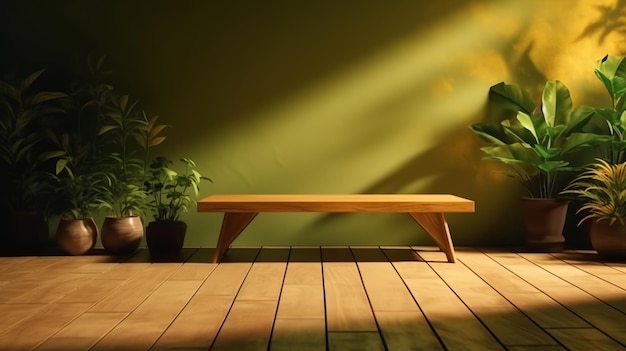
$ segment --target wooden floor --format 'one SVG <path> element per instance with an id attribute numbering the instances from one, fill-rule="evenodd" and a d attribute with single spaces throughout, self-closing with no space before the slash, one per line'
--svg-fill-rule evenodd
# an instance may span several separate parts
<path id="1" fill-rule="evenodd" d="M 518 253 L 508 250 L 458 249 L 456 264 L 446 263 L 444 253 L 420 248 L 357 248 L 353 247 L 269 248 L 231 248 L 224 263 L 210 264 L 213 249 L 186 249 L 179 259 L 152 260 L 145 249 L 129 257 L 117 258 L 98 253 L 75 257 L 59 255 L 0 257 L 0 350 L 370 350 L 625 350 L 626 341 L 626 263 L 604 263 L 592 252 L 571 252 L 555 254 Z"/>

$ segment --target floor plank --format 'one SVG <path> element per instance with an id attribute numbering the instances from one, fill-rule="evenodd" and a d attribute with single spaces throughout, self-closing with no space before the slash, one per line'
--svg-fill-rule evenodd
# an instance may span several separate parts
<path id="1" fill-rule="evenodd" d="M 367 295 L 361 281 L 360 275 L 352 254 L 348 248 L 341 249 L 322 249 L 324 285 L 327 320 L 327 328 L 329 332 L 377 332 L 378 330 Z"/>
<path id="2" fill-rule="evenodd" d="M 324 288 L 322 273 L 321 254 L 319 248 L 310 249 L 306 248 L 292 248 L 282 289 L 271 341 L 271 350 L 326 350 L 326 332 Z"/>
<path id="3" fill-rule="evenodd" d="M 143 302 L 110 332 L 99 341 L 92 350 L 148 350 L 162 334 L 184 307 L 200 286 L 200 281 L 166 281 L 160 286 Z"/>

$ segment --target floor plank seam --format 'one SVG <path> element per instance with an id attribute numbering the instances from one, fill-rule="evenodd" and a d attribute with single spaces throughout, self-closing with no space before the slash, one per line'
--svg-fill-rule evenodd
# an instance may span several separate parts
<path id="1" fill-rule="evenodd" d="M 489 257 L 497 263 L 528 284 L 529 284 L 552 300 L 556 303 L 560 305 L 571 313 L 576 316 L 589 325 L 595 330 L 606 336 L 612 340 L 623 346 L 626 346 L 626 343 L 621 342 L 610 335 L 600 328 L 599 328 L 587 318 L 557 300 L 547 292 L 534 284 L 530 282 L 521 276 L 514 272 L 504 265 L 496 260 L 487 253 L 486 253 Z M 563 281 L 568 284 L 572 287 L 580 290 L 587 293 L 577 287 L 570 284 L 562 278 L 553 274 L 542 267 L 527 259 L 518 253 L 512 253 L 517 257 L 528 262 L 530 264 L 536 267 L 545 271 L 549 274 Z"/>
<path id="2" fill-rule="evenodd" d="M 375 323 L 379 337 L 385 350 L 389 350 L 388 343 L 384 336 L 377 316 L 371 301 L 370 294 L 367 289 L 367 287 L 363 279 L 361 268 L 358 263 L 353 248 L 349 247 L 350 252 L 352 256 L 354 265 L 355 265 L 364 291 Z M 380 250 L 380 247 L 377 248 Z"/>
<path id="3" fill-rule="evenodd" d="M 444 350 L 448 350 L 441 336 L 437 331 L 432 322 L 425 312 L 417 299 L 411 291 L 403 276 L 401 275 L 396 266 L 393 262 L 389 256 L 389 254 L 386 250 L 382 250 L 384 255 L 390 263 L 396 273 L 400 278 L 411 297 L 417 306 L 420 312 L 423 316 L 429 327 Z M 410 247 L 405 248 L 410 251 L 415 257 L 421 259 L 421 262 L 426 262 Z M 420 262 L 419 260 L 414 262 Z"/>
<path id="4" fill-rule="evenodd" d="M 318 251 L 319 251 L 321 275 L 322 279 L 322 291 L 324 311 L 324 316 L 325 338 L 325 349 L 328 350 L 330 349 L 329 339 L 328 336 L 329 332 L 328 323 L 328 317 L 326 291 L 326 279 L 324 279 L 325 275 L 324 264 L 324 258 L 323 253 L 322 246 L 319 246 Z"/>
<path id="5" fill-rule="evenodd" d="M 151 349 L 158 344 L 158 343 L 167 332 L 168 330 L 183 312 L 189 305 L 190 303 L 200 290 L 206 281 L 211 275 L 215 270 L 215 266 L 211 271 L 202 281 L 195 290 L 195 292 L 191 295 L 187 301 L 178 312 L 172 319 L 165 328 L 159 336 L 155 340 L 149 349 Z M 189 259 L 198 251 L 197 249 L 193 254 L 189 256 Z M 183 267 L 181 266 L 179 269 Z"/>
<path id="6" fill-rule="evenodd" d="M 543 330 L 545 334 L 559 345 L 565 347 L 561 342 L 551 334 L 546 332 L 544 328 L 540 325 L 529 315 L 521 309 L 495 287 L 486 280 L 477 272 L 467 265 L 462 258 L 457 256 L 459 263 L 464 265 L 465 267 L 482 281 L 512 306 L 516 310 L 528 319 L 532 323 L 541 330 Z M 512 345 L 506 345 L 509 346 L 514 346 Z"/>
<path id="7" fill-rule="evenodd" d="M 270 331 L 270 337 L 269 335 L 268 345 L 267 349 L 269 350 L 273 340 L 274 336 L 274 332 L 276 321 L 278 318 L 278 312 L 280 307 L 281 299 L 283 293 L 287 271 L 288 270 L 292 252 L 293 248 L 289 245 L 289 252 L 286 261 L 285 269 L 283 273 L 283 276 L 278 296 L 278 300 L 276 304 L 276 309 L 274 312 L 274 317 Z"/>
<path id="8" fill-rule="evenodd" d="M 232 301 L 225 315 L 222 323 L 216 332 L 214 337 L 208 350 L 212 350 L 224 326 L 225 322 L 230 314 L 240 292 L 254 264 L 258 258 L 260 254 L 261 250 L 259 249 L 256 254 L 248 268 L 244 277 L 239 285 L 237 291 L 233 297 Z M 218 266 L 228 262 L 221 261 L 225 263 L 218 263 Z"/>
<path id="9" fill-rule="evenodd" d="M 506 345 L 505 345 L 486 324 L 467 304 L 461 297 L 437 271 L 432 265 L 432 263 L 425 261 L 428 266 L 439 278 L 452 292 L 470 312 L 483 327 L 496 341 L 501 346 L 505 349 L 507 349 Z"/>

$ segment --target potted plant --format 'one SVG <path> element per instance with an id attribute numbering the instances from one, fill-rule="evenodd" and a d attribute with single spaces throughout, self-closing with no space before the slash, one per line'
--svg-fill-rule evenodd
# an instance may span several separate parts
<path id="1" fill-rule="evenodd" d="M 593 109 L 588 107 L 574 108 L 569 91 L 561 81 L 551 80 L 546 83 L 542 93 L 540 109 L 535 104 L 527 91 L 519 86 L 499 83 L 490 88 L 489 97 L 491 102 L 508 112 L 503 118 L 495 122 L 478 123 L 471 125 L 470 129 L 490 145 L 480 148 L 487 155 L 484 159 L 504 163 L 510 170 L 507 175 L 519 181 L 527 189 L 528 196 L 522 199 L 522 212 L 527 235 L 526 242 L 530 250 L 557 250 L 563 246 L 564 240 L 562 233 L 567 212 L 568 200 L 559 198 L 559 194 L 567 182 L 561 173 L 577 169 L 581 166 L 573 162 L 575 153 L 584 148 L 599 145 L 610 140 L 610 136 L 586 132 L 584 128 L 594 114 Z"/>
<path id="2" fill-rule="evenodd" d="M 98 207 L 100 198 L 105 191 L 106 174 L 97 168 L 99 163 L 95 156 L 98 127 L 102 117 L 103 106 L 112 92 L 112 87 L 102 81 L 107 72 L 103 70 L 103 57 L 94 62 L 88 56 L 87 63 L 89 76 L 75 77 L 70 86 L 65 113 L 57 131 L 49 131 L 48 138 L 54 150 L 43 153 L 40 158 L 43 161 L 54 160 L 53 171 L 49 171 L 53 184 L 53 196 L 50 201 L 55 213 L 61 217 L 56 231 L 56 238 L 59 245 L 65 252 L 74 255 L 84 254 L 94 247 L 98 234 L 98 229 L 92 216 Z"/>
<path id="3" fill-rule="evenodd" d="M 142 220 L 140 216 L 146 208 L 146 195 L 143 186 L 147 165 L 147 160 L 150 148 L 161 143 L 166 138 L 158 135 L 166 126 L 156 124 L 157 116 L 148 119 L 144 111 L 137 106 L 137 101 L 129 103 L 129 97 L 125 95 L 112 98 L 105 114 L 106 121 L 102 126 L 99 133 L 103 143 L 102 148 L 108 152 L 102 159 L 107 171 L 107 185 L 104 197 L 100 199 L 100 206 L 108 210 L 111 215 L 105 218 L 101 232 L 101 241 L 106 251 L 112 254 L 120 254 L 133 252 L 138 248 L 144 233 Z"/>
<path id="4" fill-rule="evenodd" d="M 88 159 L 89 153 L 89 143 L 81 143 L 67 133 L 58 138 L 54 133 L 50 133 L 50 139 L 60 150 L 45 152 L 41 158 L 45 160 L 56 159 L 55 166 L 55 171 L 50 173 L 53 184 L 53 196 L 51 200 L 52 207 L 61 217 L 57 227 L 56 236 L 59 246 L 66 252 L 73 255 L 82 255 L 93 248 L 97 240 L 98 230 L 92 216 L 93 212 L 98 208 L 101 196 L 105 191 L 105 183 L 106 175 L 95 168 L 93 160 Z"/>
<path id="5" fill-rule="evenodd" d="M 590 237 L 592 245 L 599 255 L 608 258 L 626 258 L 626 163 L 613 164 L 601 159 L 597 159 L 596 163 L 589 166 L 587 170 L 572 181 L 568 187 L 563 191 L 563 195 L 574 195 L 577 200 L 582 200 L 582 207 L 578 210 L 585 215 L 578 225 L 587 220 L 591 220 L 590 229 Z"/>
<path id="6" fill-rule="evenodd" d="M 45 214 L 45 198 L 50 188 L 41 162 L 38 157 L 43 148 L 43 143 L 46 139 L 43 133 L 56 115 L 64 112 L 59 102 L 68 96 L 63 92 L 41 90 L 37 85 L 44 70 L 38 70 L 14 85 L 5 81 L 0 81 L 0 154 L 1 182 L 4 205 L 9 211 L 10 236 L 6 241 L 22 249 L 45 245 L 48 240 L 48 226 Z"/>
<path id="7" fill-rule="evenodd" d="M 150 164 L 149 172 L 145 185 L 146 194 L 151 197 L 150 208 L 153 214 L 153 219 L 146 228 L 146 241 L 151 254 L 178 254 L 183 246 L 187 226 L 185 222 L 180 220 L 180 215 L 187 212 L 196 203 L 201 180 L 212 180 L 201 175 L 196 169 L 196 165 L 192 160 L 185 158 L 179 159 L 184 165 L 184 172 L 179 173 L 172 169 L 172 161 L 164 157 L 156 157 Z"/>

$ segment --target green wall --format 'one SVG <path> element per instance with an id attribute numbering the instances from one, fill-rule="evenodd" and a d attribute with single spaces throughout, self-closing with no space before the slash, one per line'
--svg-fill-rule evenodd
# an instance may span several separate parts
<path id="1" fill-rule="evenodd" d="M 481 161 L 480 142 L 466 126 L 485 118 L 486 94 L 490 86 L 500 81 L 521 84 L 539 92 L 546 79 L 560 79 L 571 89 L 575 104 L 609 104 L 593 72 L 597 60 L 607 54 L 623 55 L 624 35 L 603 25 L 611 21 L 603 13 L 619 15 L 620 10 L 602 12 L 600 6 L 615 7 L 614 1 L 530 0 L 508 1 L 327 1 L 210 1 L 192 0 L 74 1 L 45 0 L 5 2 L 0 5 L 0 71 L 28 72 L 39 67 L 71 69 L 90 52 L 107 55 L 108 63 L 115 73 L 116 89 L 140 99 L 146 109 L 174 128 L 167 130 L 168 140 L 153 152 L 176 158 L 183 155 L 197 161 L 201 172 L 215 181 L 201 188 L 201 196 L 213 193 L 452 193 L 476 200 L 476 214 L 450 214 L 448 219 L 456 245 L 518 244 L 523 239 L 517 198 L 523 194 L 518 184 L 504 176 L 500 167 Z M 237 241 L 235 245 L 433 244 L 408 216 L 380 214 L 264 214 L 258 217 Z M 215 246 L 221 215 L 194 213 L 183 216 L 190 226 L 186 246 Z"/>

